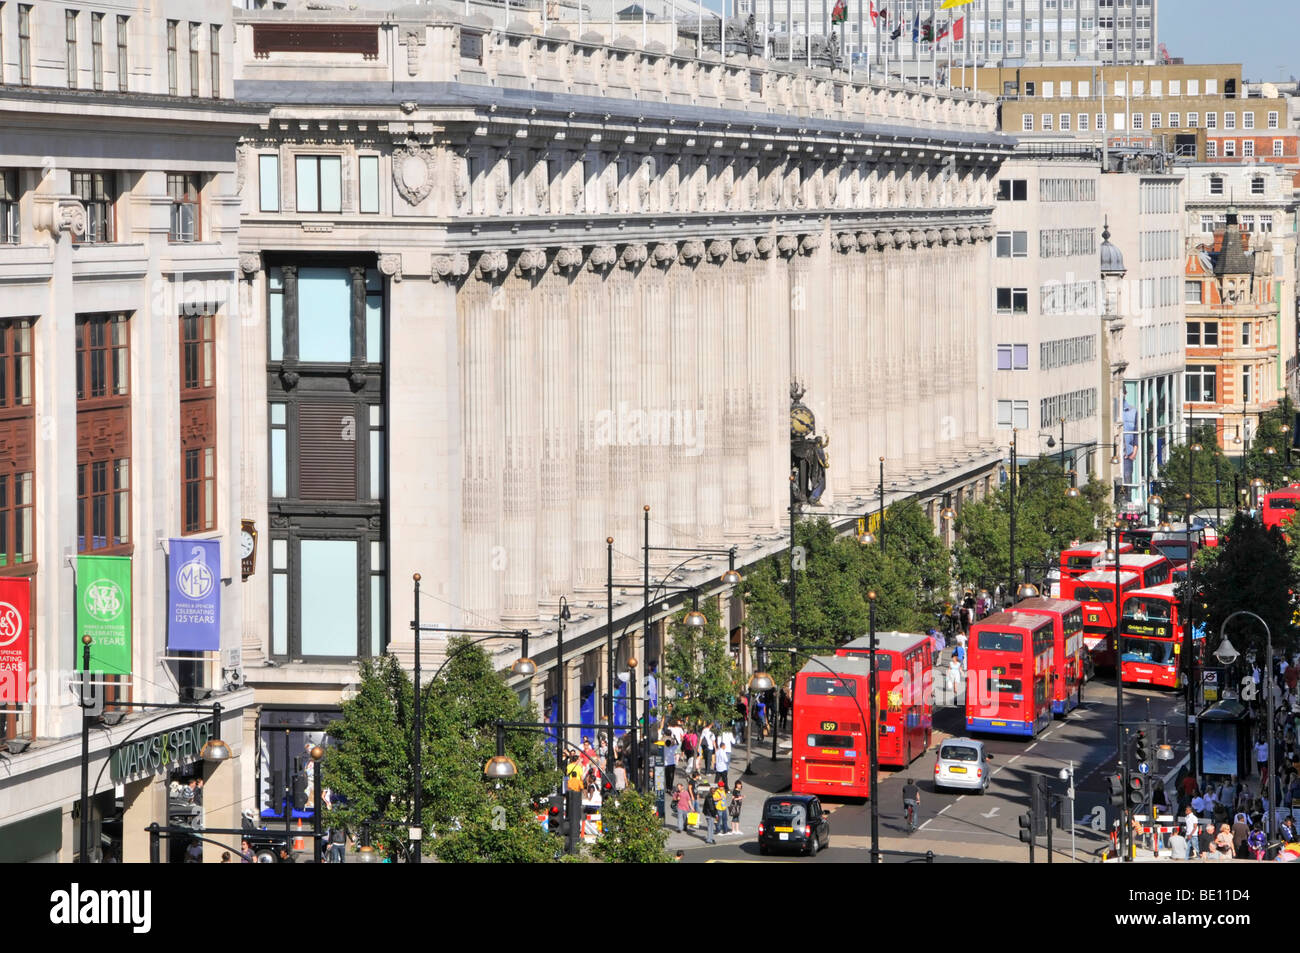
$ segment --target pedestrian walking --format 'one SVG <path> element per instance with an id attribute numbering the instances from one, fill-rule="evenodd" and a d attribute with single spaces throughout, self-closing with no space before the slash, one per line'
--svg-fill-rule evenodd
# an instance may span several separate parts
<path id="1" fill-rule="evenodd" d="M 718 819 L 717 802 L 710 791 L 710 795 L 705 797 L 703 806 L 706 824 L 706 844 L 715 844 L 715 829 Z"/>
<path id="2" fill-rule="evenodd" d="M 1188 806 L 1185 810 L 1182 820 L 1184 837 L 1187 849 L 1186 860 L 1194 860 L 1199 852 L 1198 845 L 1198 837 L 1200 830 L 1200 822 L 1192 807 Z"/>
<path id="3" fill-rule="evenodd" d="M 346 841 L 349 833 L 346 827 L 342 826 L 332 827 L 329 833 L 329 839 L 328 862 L 335 863 L 345 863 Z"/>
<path id="4" fill-rule="evenodd" d="M 1248 846 L 1252 856 L 1256 860 L 1264 860 L 1266 851 L 1267 839 L 1260 825 L 1256 824 L 1250 833 L 1248 840 Z"/>
<path id="5" fill-rule="evenodd" d="M 684 785 L 678 783 L 674 789 L 673 804 L 677 822 L 677 831 L 680 833 L 685 831 L 688 821 L 688 816 L 693 810 L 692 800 Z"/>
<path id="6" fill-rule="evenodd" d="M 673 790 L 678 756 L 680 747 L 674 734 L 666 728 L 663 733 L 664 749 L 665 790 Z"/>
<path id="7" fill-rule="evenodd" d="M 792 699 L 789 691 L 787 687 L 782 687 L 780 693 L 778 705 L 779 711 L 779 730 L 783 732 L 787 730 L 788 722 L 792 706 Z"/>
<path id="8" fill-rule="evenodd" d="M 710 799 L 713 804 L 716 818 L 719 825 L 719 832 L 722 836 L 731 834 L 729 810 L 729 795 L 725 781 L 720 780 L 710 793 Z"/>
<path id="9" fill-rule="evenodd" d="M 731 795 L 729 810 L 733 821 L 733 827 L 736 834 L 744 835 L 740 827 L 741 812 L 745 795 L 742 781 L 738 779 L 734 784 Z"/>
<path id="10" fill-rule="evenodd" d="M 731 749 L 729 745 L 724 742 L 720 742 L 715 752 L 715 773 L 717 782 L 725 786 L 728 782 L 731 756 Z"/>
<path id="11" fill-rule="evenodd" d="M 710 724 L 706 726 L 700 734 L 700 751 L 703 763 L 702 770 L 707 774 L 712 768 L 717 742 L 714 726 Z"/>
<path id="12" fill-rule="evenodd" d="M 957 706 L 962 673 L 962 667 L 960 662 L 955 655 L 950 658 L 948 668 L 948 688 L 951 695 L 951 704 Z"/>
<path id="13" fill-rule="evenodd" d="M 1268 766 L 1268 758 L 1269 750 L 1267 742 L 1262 739 L 1255 746 L 1255 754 L 1258 765 L 1261 784 L 1263 784 L 1266 778 Z"/>

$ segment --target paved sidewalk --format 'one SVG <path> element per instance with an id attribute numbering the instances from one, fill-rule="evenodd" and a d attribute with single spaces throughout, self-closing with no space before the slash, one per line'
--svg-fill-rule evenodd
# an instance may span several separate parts
<path id="1" fill-rule="evenodd" d="M 764 801 L 769 795 L 788 791 L 790 787 L 790 761 L 791 743 L 787 732 L 780 737 L 779 748 L 780 761 L 774 765 L 771 759 L 771 737 L 761 742 L 757 738 L 752 752 L 754 773 L 746 775 L 747 753 L 744 744 L 737 744 L 733 752 L 728 780 L 729 793 L 737 780 L 743 781 L 745 794 L 739 826 L 744 835 L 735 834 L 721 835 L 715 829 L 715 843 L 756 839 Z M 695 830 L 676 831 L 677 819 L 668 804 L 664 826 L 670 830 L 667 847 L 670 852 L 706 846 L 707 829 L 704 825 Z M 716 775 L 710 774 L 710 779 L 716 780 Z M 701 814 L 701 824 L 706 823 Z"/>

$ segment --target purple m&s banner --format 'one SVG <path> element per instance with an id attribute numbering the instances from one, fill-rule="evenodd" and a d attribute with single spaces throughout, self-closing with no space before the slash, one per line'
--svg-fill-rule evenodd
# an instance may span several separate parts
<path id="1" fill-rule="evenodd" d="M 220 542 L 215 540 L 171 539 L 169 548 L 168 623 L 168 646 L 169 650 L 220 651 Z"/>

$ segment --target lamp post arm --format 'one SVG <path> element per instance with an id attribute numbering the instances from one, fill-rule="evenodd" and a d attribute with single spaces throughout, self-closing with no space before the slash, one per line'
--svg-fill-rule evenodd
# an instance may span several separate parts
<path id="1" fill-rule="evenodd" d="M 447 655 L 443 662 L 431 678 L 431 682 L 435 681 L 449 663 L 463 651 L 473 646 L 478 645 L 496 638 L 514 638 L 523 640 L 522 654 L 526 657 L 527 653 L 527 640 L 530 634 L 529 630 L 507 631 L 448 629 L 431 625 L 427 627 L 421 626 L 420 631 L 435 631 L 453 635 L 487 631 L 492 634 L 465 643 Z M 419 631 L 415 638 L 419 639 Z M 417 692 L 420 686 L 416 686 Z"/>

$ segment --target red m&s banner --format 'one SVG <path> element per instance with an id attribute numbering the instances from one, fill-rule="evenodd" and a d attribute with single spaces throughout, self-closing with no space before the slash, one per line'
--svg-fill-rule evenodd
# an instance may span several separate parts
<path id="1" fill-rule="evenodd" d="M 28 676 L 31 649 L 30 630 L 30 579 L 21 577 L 0 577 L 0 704 L 26 704 L 28 700 Z"/>

